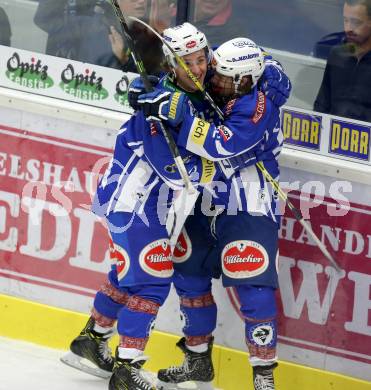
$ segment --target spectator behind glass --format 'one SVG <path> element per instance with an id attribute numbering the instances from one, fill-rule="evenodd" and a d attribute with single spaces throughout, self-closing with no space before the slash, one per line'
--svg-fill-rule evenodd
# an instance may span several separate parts
<path id="1" fill-rule="evenodd" d="M 148 0 L 118 0 L 120 7 L 128 22 L 130 31 L 135 43 L 136 48 L 143 61 L 146 71 L 150 74 L 160 74 L 163 70 L 161 66 L 163 62 L 162 42 L 146 27 L 137 22 L 130 21 L 129 16 L 133 16 L 149 23 L 149 15 L 152 11 L 151 8 L 156 6 L 156 1 L 151 0 L 151 7 Z M 120 60 L 120 62 L 125 64 L 122 70 L 126 71 L 137 72 L 136 66 L 124 41 L 123 35 L 118 32 L 122 28 L 111 26 L 111 30 L 110 39 L 113 51 Z M 166 7 L 162 6 L 162 11 L 166 11 L 167 18 L 169 15 L 169 10 L 171 1 L 157 0 L 157 2 L 165 2 Z M 114 22 L 118 22 L 116 16 L 114 16 Z M 110 4 L 108 13 L 112 12 Z M 107 1 L 102 1 L 107 7 Z M 120 57 L 120 53 L 124 53 L 124 55 Z"/>
<path id="2" fill-rule="evenodd" d="M 336 46 L 331 51 L 326 66 L 321 86 L 314 104 L 314 110 L 339 116 L 371 122 L 371 0 L 345 0 L 343 11 L 344 23 L 344 29 L 346 37 L 346 43 Z"/>
<path id="3" fill-rule="evenodd" d="M 160 33 L 165 29 L 175 24 L 175 20 L 174 19 L 176 15 L 176 0 L 151 0 L 150 13 L 150 25 L 154 28 Z"/>
<path id="4" fill-rule="evenodd" d="M 129 52 L 117 19 L 108 0 L 40 0 L 34 19 L 36 25 L 49 34 L 47 43 L 46 54 L 67 58 L 83 62 L 119 69 L 126 71 L 136 72 L 136 68 Z M 130 28 L 131 33 L 137 42 L 138 50 L 143 57 L 143 61 L 149 73 L 157 73 L 162 58 L 155 57 L 155 48 L 157 53 L 161 53 L 161 46 L 158 40 L 153 38 L 144 27 L 136 23 L 131 23 Z M 147 20 L 148 10 L 148 0 L 118 0 L 119 5 L 124 14 Z M 147 44 L 144 49 L 144 40 Z"/>
<path id="5" fill-rule="evenodd" d="M 11 32 L 11 30 L 9 20 L 7 15 L 4 10 L 0 6 L 0 45 L 9 46 L 10 46 Z"/>
<path id="6" fill-rule="evenodd" d="M 212 46 L 218 45 L 225 41 L 236 37 L 241 36 L 241 31 L 246 31 L 233 17 L 233 7 L 232 0 L 194 0 L 194 19 L 193 24 L 200 30 L 204 32 L 207 37 L 209 44 Z"/>

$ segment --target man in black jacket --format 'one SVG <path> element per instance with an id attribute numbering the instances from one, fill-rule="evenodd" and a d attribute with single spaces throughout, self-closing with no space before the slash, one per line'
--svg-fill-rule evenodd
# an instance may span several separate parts
<path id="1" fill-rule="evenodd" d="M 322 83 L 316 99 L 314 103 L 314 110 L 317 111 L 364 121 L 371 122 L 371 6 L 371 0 L 345 0 L 343 15 L 344 15 L 344 29 L 346 36 L 346 41 L 343 45 L 335 46 L 331 51 L 326 66 Z"/>

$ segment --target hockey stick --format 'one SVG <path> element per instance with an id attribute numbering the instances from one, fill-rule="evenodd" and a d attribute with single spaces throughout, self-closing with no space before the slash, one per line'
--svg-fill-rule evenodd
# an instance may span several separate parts
<path id="1" fill-rule="evenodd" d="M 270 182 L 273 188 L 278 194 L 282 201 L 286 203 L 295 218 L 303 227 L 315 242 L 323 254 L 339 273 L 341 269 L 335 260 L 327 250 L 325 246 L 319 239 L 305 220 L 302 215 L 300 210 L 295 207 L 289 200 L 287 196 L 281 188 L 278 183 L 269 173 L 262 162 L 257 162 L 256 165 L 266 179 L 266 180 Z M 129 17 L 132 19 L 144 25 L 155 34 L 172 53 L 180 66 L 182 67 L 198 89 L 199 89 L 203 96 L 217 113 L 221 120 L 225 120 L 223 113 L 195 76 L 184 61 L 163 38 L 160 34 L 155 31 L 151 26 L 135 17 Z"/>
<path id="2" fill-rule="evenodd" d="M 263 164 L 264 163 L 260 161 L 255 164 L 261 171 L 265 177 L 271 184 L 273 188 L 278 194 L 279 196 L 287 205 L 297 221 L 300 223 L 310 236 L 316 243 L 319 248 L 323 254 L 339 273 L 341 269 L 335 260 L 327 250 L 325 246 L 319 239 L 313 231 L 309 225 L 307 221 L 305 221 L 300 210 L 298 209 L 291 203 L 286 194 L 281 188 L 278 183 L 270 174 L 266 169 Z"/>
<path id="3" fill-rule="evenodd" d="M 131 36 L 129 29 L 124 16 L 116 0 L 109 0 L 121 25 L 134 62 L 138 72 L 143 82 L 146 92 L 152 92 L 154 89 L 149 79 L 142 60 L 137 52 L 134 41 Z M 171 134 L 160 120 L 159 125 L 167 143 L 186 188 L 189 193 L 193 193 L 195 190 L 192 184 L 176 144 Z"/>

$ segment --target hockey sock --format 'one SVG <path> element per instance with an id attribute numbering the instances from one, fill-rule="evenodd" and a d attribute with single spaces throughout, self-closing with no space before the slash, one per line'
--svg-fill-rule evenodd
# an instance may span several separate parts
<path id="1" fill-rule="evenodd" d="M 118 357 L 121 359 L 132 360 L 137 358 L 138 357 L 143 355 L 143 350 L 132 348 L 130 348 L 118 347 Z"/>
<path id="2" fill-rule="evenodd" d="M 186 343 L 186 348 L 191 351 L 193 352 L 200 353 L 206 352 L 208 349 L 208 345 L 207 343 L 203 343 L 195 346 L 187 345 Z"/>
<path id="3" fill-rule="evenodd" d="M 95 323 L 93 329 L 96 333 L 103 335 L 113 334 L 115 330 L 115 328 L 113 327 L 105 327 L 98 325 L 100 324 Z"/>

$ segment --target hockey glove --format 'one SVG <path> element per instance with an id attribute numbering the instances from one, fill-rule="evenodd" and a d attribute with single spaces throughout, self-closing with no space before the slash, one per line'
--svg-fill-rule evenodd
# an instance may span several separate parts
<path id="1" fill-rule="evenodd" d="M 265 62 L 265 69 L 261 81 L 261 89 L 270 100 L 278 107 L 280 107 L 285 104 L 290 95 L 291 89 L 291 83 L 289 79 L 283 70 L 279 63 L 273 60 L 269 60 Z"/>
<path id="2" fill-rule="evenodd" d="M 257 160 L 256 155 L 253 151 L 248 151 L 239 155 L 226 159 L 219 161 L 219 165 L 226 178 L 228 179 L 238 171 L 255 164 Z"/>
<path id="3" fill-rule="evenodd" d="M 145 89 L 142 79 L 140 77 L 136 77 L 138 78 L 133 79 L 129 86 L 128 91 L 128 102 L 131 107 L 135 110 L 137 110 L 141 108 L 138 104 L 138 97 L 146 92 Z M 150 82 L 151 82 L 152 86 L 156 86 L 159 82 L 159 78 L 158 77 L 149 75 L 148 77 Z"/>
<path id="4" fill-rule="evenodd" d="M 166 121 L 170 126 L 175 127 L 179 125 L 183 120 L 189 106 L 189 98 L 184 93 L 176 92 L 171 92 L 159 89 L 155 89 L 154 91 L 149 93 L 140 95 L 137 102 L 146 117 L 148 121 Z"/>

